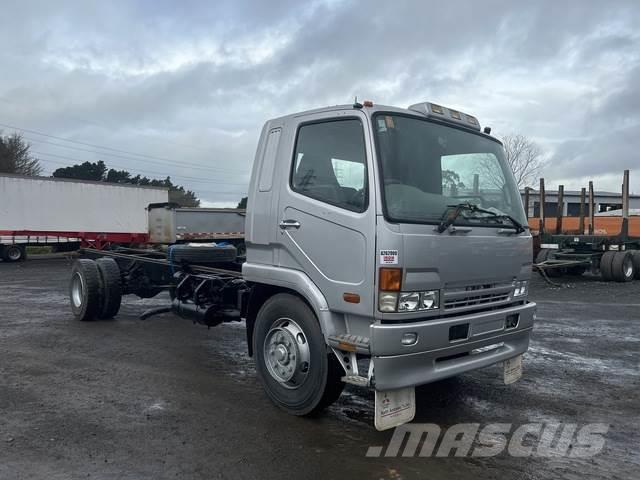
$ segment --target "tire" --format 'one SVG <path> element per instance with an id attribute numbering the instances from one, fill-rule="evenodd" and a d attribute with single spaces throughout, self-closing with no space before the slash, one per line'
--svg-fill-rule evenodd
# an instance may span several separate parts
<path id="1" fill-rule="evenodd" d="M 549 268 L 544 270 L 547 276 L 551 278 L 559 277 L 566 273 L 566 268 Z M 552 254 L 552 249 L 548 249 L 544 248 L 546 249 L 541 249 L 536 257 L 536 263 L 541 263 L 549 259 Z"/>
<path id="2" fill-rule="evenodd" d="M 10 245 L 5 245 L 3 251 L 3 257 L 4 261 L 9 262 L 15 262 L 22 261 L 26 260 L 26 250 L 25 246 L 12 244 Z"/>
<path id="3" fill-rule="evenodd" d="M 122 295 L 121 275 L 119 267 L 116 261 L 112 258 L 101 258 L 96 261 L 100 277 L 101 285 L 101 296 L 102 304 L 97 316 L 101 319 L 110 319 L 116 316 L 120 308 Z"/>
<path id="4" fill-rule="evenodd" d="M 277 294 L 266 301 L 258 313 L 254 327 L 253 346 L 258 376 L 265 389 L 267 394 L 276 405 L 290 414 L 299 416 L 310 415 L 320 411 L 336 401 L 345 387 L 340 378 L 344 373 L 341 366 L 333 354 L 328 352 L 320 326 L 314 313 L 304 301 L 291 294 Z M 277 356 L 288 359 L 289 365 L 279 360 Z"/>
<path id="5" fill-rule="evenodd" d="M 600 270 L 603 281 L 613 281 L 612 268 L 612 263 L 615 256 L 617 252 L 611 251 L 606 251 L 602 256 L 600 260 Z"/>
<path id="6" fill-rule="evenodd" d="M 612 264 L 612 276 L 615 281 L 620 282 L 629 282 L 633 280 L 635 273 L 633 258 L 633 255 L 631 251 L 620 251 L 615 253 Z"/>
<path id="7" fill-rule="evenodd" d="M 80 259 L 75 261 L 72 268 L 72 272 L 69 289 L 71 309 L 74 316 L 77 320 L 84 321 L 90 321 L 95 319 L 99 313 L 101 308 L 101 282 L 97 264 L 93 260 L 87 259 Z"/>
<path id="8" fill-rule="evenodd" d="M 237 254 L 236 248 L 232 245 L 227 245 L 221 246 L 206 244 L 179 244 L 177 245 L 172 245 L 169 250 L 169 256 L 170 260 L 176 263 L 180 263 L 184 261 L 189 263 L 204 264 L 211 264 L 233 262 L 236 260 Z"/>
<path id="9" fill-rule="evenodd" d="M 634 250 L 636 251 L 632 251 L 634 268 L 635 272 L 635 279 L 639 279 L 640 281 L 640 251 L 638 250 Z"/>

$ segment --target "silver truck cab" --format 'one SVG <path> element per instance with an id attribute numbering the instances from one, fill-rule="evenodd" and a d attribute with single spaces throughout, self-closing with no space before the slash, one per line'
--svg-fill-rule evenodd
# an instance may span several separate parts
<path id="1" fill-rule="evenodd" d="M 420 103 L 405 109 L 365 103 L 313 110 L 268 121 L 262 130 L 250 184 L 246 224 L 247 260 L 241 271 L 252 290 L 247 320 L 248 334 L 260 377 L 273 401 L 293 414 L 306 414 L 335 399 L 345 382 L 376 389 L 376 426 L 383 430 L 412 419 L 415 408 L 414 387 L 503 361 L 517 379 L 520 355 L 527 350 L 536 306 L 527 299 L 532 260 L 532 240 L 516 184 L 499 141 L 481 130 L 476 117 L 431 103 Z M 361 372 L 364 359 L 369 359 L 368 369 Z"/>

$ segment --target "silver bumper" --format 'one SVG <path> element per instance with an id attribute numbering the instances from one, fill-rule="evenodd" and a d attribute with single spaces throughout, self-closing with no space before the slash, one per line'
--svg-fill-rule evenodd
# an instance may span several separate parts
<path id="1" fill-rule="evenodd" d="M 400 325 L 388 324 L 371 324 L 371 354 L 374 364 L 375 388 L 379 390 L 393 389 L 424 384 L 494 364 L 521 354 L 527 350 L 532 329 L 535 309 L 534 302 L 498 310 L 454 317 Z M 450 327 L 468 323 L 468 335 L 466 339 L 450 341 L 449 337 Z M 514 329 L 505 330 L 504 325 L 506 317 L 515 314 L 519 315 L 518 327 Z M 401 339 L 405 333 L 415 333 L 418 337 L 417 343 L 410 346 L 402 346 Z M 498 344 L 497 348 L 476 352 L 480 348 Z"/>

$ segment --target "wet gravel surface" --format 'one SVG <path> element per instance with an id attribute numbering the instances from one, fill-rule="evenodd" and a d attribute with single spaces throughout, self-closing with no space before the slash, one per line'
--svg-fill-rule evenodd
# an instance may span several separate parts
<path id="1" fill-rule="evenodd" d="M 503 386 L 501 368 L 495 366 L 421 388 L 417 392 L 417 422 L 436 423 L 443 429 L 457 423 L 512 423 L 544 422 L 582 425 L 593 422 L 610 424 L 603 452 L 591 458 L 518 458 L 503 454 L 493 457 L 437 458 L 365 457 L 369 446 L 386 446 L 393 432 L 375 432 L 370 394 L 352 387 L 322 416 L 311 419 L 293 418 L 271 405 L 256 380 L 253 362 L 245 354 L 246 344 L 242 323 L 208 330 L 167 314 L 143 322 L 136 318 L 147 307 L 166 303 L 164 295 L 151 300 L 126 299 L 117 320 L 85 323 L 72 321 L 66 293 L 70 265 L 65 259 L 35 260 L 20 264 L 0 264 L 0 479 L 40 478 L 53 479 L 98 478 L 110 479 L 213 478 L 474 478 L 608 478 L 640 478 L 640 284 L 604 284 L 594 277 L 572 278 L 566 288 L 552 287 L 535 278 L 530 297 L 540 305 L 531 347 L 524 360 L 524 377 L 514 385 Z"/>

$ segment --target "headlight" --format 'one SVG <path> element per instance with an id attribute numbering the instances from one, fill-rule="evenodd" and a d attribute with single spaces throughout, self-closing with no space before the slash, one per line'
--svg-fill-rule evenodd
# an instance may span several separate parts
<path id="1" fill-rule="evenodd" d="M 401 293 L 399 298 L 398 307 L 398 311 L 412 311 L 417 310 L 420 306 L 420 292 L 410 292 L 408 293 Z"/>
<path id="2" fill-rule="evenodd" d="M 431 290 L 433 291 L 413 292 L 400 292 L 399 294 L 394 292 L 380 292 L 379 297 L 379 310 L 382 312 L 412 312 L 437 309 L 439 308 L 439 290 Z"/>
<path id="3" fill-rule="evenodd" d="M 527 295 L 528 291 L 528 281 L 516 281 L 514 285 L 514 289 L 513 296 L 515 297 L 519 297 Z"/>
<path id="4" fill-rule="evenodd" d="M 435 309 L 439 308 L 439 290 L 431 291 L 422 292 L 421 297 L 421 308 L 424 310 L 428 310 Z"/>
<path id="5" fill-rule="evenodd" d="M 397 301 L 398 297 L 398 293 L 394 292 L 379 292 L 379 310 L 382 312 L 395 312 L 396 310 Z"/>

